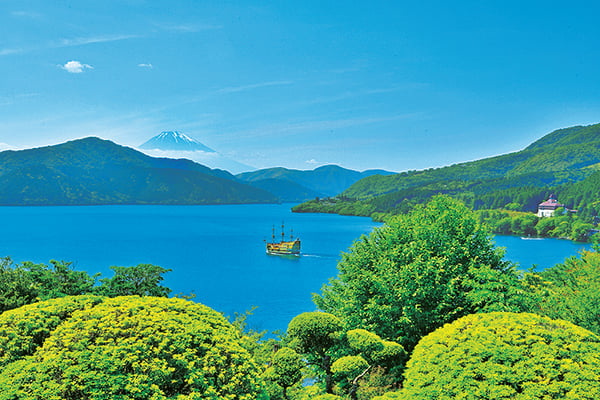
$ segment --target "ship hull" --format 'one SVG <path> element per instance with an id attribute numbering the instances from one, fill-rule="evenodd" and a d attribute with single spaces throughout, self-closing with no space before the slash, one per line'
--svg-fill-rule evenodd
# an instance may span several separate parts
<path id="1" fill-rule="evenodd" d="M 300 255 L 300 240 L 297 240 L 290 242 L 268 243 L 266 245 L 266 250 L 267 254 L 274 255 Z"/>

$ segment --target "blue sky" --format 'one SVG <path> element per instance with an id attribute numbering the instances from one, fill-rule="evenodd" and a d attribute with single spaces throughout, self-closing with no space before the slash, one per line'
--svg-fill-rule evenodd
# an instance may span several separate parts
<path id="1" fill-rule="evenodd" d="M 176 1 L 87 1 L 0 1 L 0 146 L 16 148 L 36 147 L 88 136 L 97 136 L 135 147 L 164 130 L 179 130 L 234 160 L 259 168 L 278 166 L 305 169 L 331 163 L 358 170 L 377 168 L 399 171 L 436 167 L 519 150 L 554 129 L 600 122 L 600 3 L 593 1 L 420 1 Z"/>

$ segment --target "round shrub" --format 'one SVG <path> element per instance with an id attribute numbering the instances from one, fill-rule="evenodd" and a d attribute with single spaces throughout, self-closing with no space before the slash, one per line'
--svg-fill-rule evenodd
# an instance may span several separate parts
<path id="1" fill-rule="evenodd" d="M 71 316 L 73 312 L 94 306 L 102 301 L 102 297 L 92 296 L 77 296 L 58 298 L 23 306 L 19 308 L 6 311 L 0 314 L 0 369 L 14 361 L 34 353 L 58 326 Z"/>
<path id="2" fill-rule="evenodd" d="M 332 366 L 332 371 L 336 376 L 338 378 L 345 378 L 351 380 L 367 369 L 370 365 L 360 356 L 344 356 L 334 362 Z"/>
<path id="3" fill-rule="evenodd" d="M 36 351 L 7 364 L 0 374 L 0 399 L 79 399 L 86 398 L 107 399 L 111 398 L 128 399 L 261 399 L 263 392 L 259 369 L 246 351 L 240 346 L 237 331 L 222 315 L 205 306 L 180 299 L 129 296 L 106 299 L 92 307 L 86 307 L 74 312 L 55 327 Z"/>
<path id="4" fill-rule="evenodd" d="M 401 398 L 414 400 L 421 399 L 511 399 L 517 400 L 548 399 L 600 399 L 600 337 L 584 329 L 565 321 L 551 319 L 532 314 L 494 313 L 469 315 L 443 327 L 426 336 L 418 343 L 407 365 L 404 387 Z"/>

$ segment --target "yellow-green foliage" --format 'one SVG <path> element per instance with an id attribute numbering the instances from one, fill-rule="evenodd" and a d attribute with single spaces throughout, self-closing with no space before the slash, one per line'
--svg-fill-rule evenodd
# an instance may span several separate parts
<path id="1" fill-rule="evenodd" d="M 344 356 L 335 361 L 332 366 L 332 372 L 339 378 L 346 378 L 351 380 L 369 367 L 369 364 L 360 356 Z"/>
<path id="2" fill-rule="evenodd" d="M 33 342 L 37 328 L 22 328 L 21 338 L 31 337 L 34 345 L 26 351 L 5 351 L 5 364 L 0 376 L 0 399 L 168 399 L 261 399 L 263 391 L 258 368 L 246 350 L 239 345 L 239 336 L 231 324 L 220 314 L 202 305 L 180 299 L 130 296 L 104 299 L 86 297 L 66 298 L 39 303 L 0 315 L 0 327 L 9 320 L 18 326 L 27 326 L 36 310 L 47 310 L 40 314 L 40 319 L 54 319 L 45 329 L 50 332 L 42 343 Z M 22 340 L 6 341 L 6 347 Z M 67 314 L 61 314 L 60 308 L 68 309 Z M 15 349 L 27 346 L 12 345 Z"/>
<path id="3" fill-rule="evenodd" d="M 94 306 L 102 301 L 100 297 L 94 296 L 78 296 L 54 299 L 25 306 L 18 309 L 6 311 L 0 314 L 0 370 L 13 361 L 33 354 L 59 325 L 72 316 L 73 312 Z"/>
<path id="4" fill-rule="evenodd" d="M 394 400 L 402 398 L 400 392 L 388 392 L 383 395 L 374 397 L 373 398 L 372 400 Z"/>
<path id="5" fill-rule="evenodd" d="M 381 338 L 376 334 L 363 329 L 355 329 L 347 332 L 347 339 L 350 347 L 360 352 L 369 354 L 383 350 L 383 342 Z"/>
<path id="6" fill-rule="evenodd" d="M 600 337 L 568 322 L 526 313 L 481 313 L 467 316 L 443 327 L 423 338 L 415 348 L 407 367 L 402 399 L 511 399 L 515 400 L 546 399 L 600 399 Z"/>

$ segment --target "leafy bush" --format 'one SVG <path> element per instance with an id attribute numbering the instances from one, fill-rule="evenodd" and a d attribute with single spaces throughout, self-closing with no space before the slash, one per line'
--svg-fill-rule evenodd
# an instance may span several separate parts
<path id="1" fill-rule="evenodd" d="M 499 313 L 469 315 L 439 329 L 422 339 L 416 347 L 407 365 L 406 377 L 400 398 L 413 400 L 438 398 L 443 399 L 511 399 L 519 400 L 548 399 L 600 399 L 600 337 L 584 329 L 565 321 L 551 319 L 528 313 Z"/>
<path id="2" fill-rule="evenodd" d="M 237 331 L 222 315 L 202 305 L 179 299 L 131 296 L 106 299 L 96 305 L 93 298 L 67 298 L 34 304 L 1 314 L 1 321 L 25 327 L 21 336 L 34 338 L 38 330 L 26 328 L 38 310 L 52 310 L 45 314 L 38 313 L 39 318 L 64 315 L 45 327 L 49 334 L 42 344 L 26 351 L 12 351 L 14 340 L 4 343 L 4 354 L 12 354 L 0 374 L 0 399 L 71 399 L 94 398 L 145 399 L 201 399 L 263 399 L 263 390 L 259 369 L 247 352 L 240 346 Z M 61 314 L 61 307 L 69 312 Z M 68 315 L 75 307 L 80 309 Z"/>
<path id="3" fill-rule="evenodd" d="M 57 327 L 70 317 L 76 311 L 91 307 L 101 302 L 101 298 L 94 296 L 79 296 L 55 299 L 37 303 L 13 310 L 6 311 L 0 315 L 0 369 L 12 362 L 33 354 L 44 342 Z"/>

